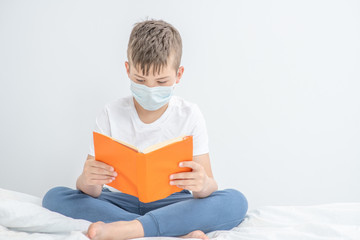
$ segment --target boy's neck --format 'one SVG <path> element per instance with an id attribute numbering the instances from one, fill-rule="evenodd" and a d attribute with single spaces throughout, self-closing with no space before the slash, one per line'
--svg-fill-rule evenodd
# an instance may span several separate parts
<path id="1" fill-rule="evenodd" d="M 145 109 L 136 101 L 134 97 L 133 98 L 135 108 L 140 119 L 140 120 L 146 124 L 149 124 L 156 121 L 158 119 L 159 119 L 166 110 L 168 106 L 169 103 L 166 104 L 157 110 L 153 111 L 150 111 Z"/>

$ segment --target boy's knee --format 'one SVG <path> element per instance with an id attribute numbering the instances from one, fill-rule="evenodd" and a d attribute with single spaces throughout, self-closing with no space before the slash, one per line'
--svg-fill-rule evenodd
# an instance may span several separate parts
<path id="1" fill-rule="evenodd" d="M 231 214 L 235 214 L 236 218 L 243 219 L 245 216 L 248 209 L 248 202 L 244 194 L 239 191 L 238 190 L 229 188 L 230 189 L 227 189 L 223 190 L 224 196 L 223 205 L 228 209 Z"/>
<path id="2" fill-rule="evenodd" d="M 242 194 L 239 190 L 231 188 L 227 188 L 229 189 L 222 190 L 227 193 L 227 195 L 230 199 L 234 199 L 236 201 L 247 205 L 247 200 L 243 193 Z"/>
<path id="3" fill-rule="evenodd" d="M 66 187 L 55 187 L 51 189 L 44 195 L 42 202 L 42 206 L 48 209 L 52 210 L 63 200 L 62 198 L 70 191 L 75 191 L 71 189 Z"/>

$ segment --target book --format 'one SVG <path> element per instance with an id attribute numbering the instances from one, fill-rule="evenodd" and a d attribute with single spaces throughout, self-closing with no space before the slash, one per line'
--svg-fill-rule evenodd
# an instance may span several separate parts
<path id="1" fill-rule="evenodd" d="M 145 149 L 141 150 L 127 143 L 106 135 L 94 131 L 93 134 L 94 141 L 95 159 L 105 163 L 113 167 L 118 174 L 114 181 L 106 185 L 116 188 L 124 193 L 137 197 L 140 201 L 145 203 L 163 199 L 176 192 L 184 190 L 174 185 L 170 185 L 170 175 L 181 172 L 190 172 L 193 170 L 188 167 L 179 167 L 179 163 L 183 161 L 192 161 L 193 155 L 193 140 L 192 136 L 182 136 L 153 145 Z"/>

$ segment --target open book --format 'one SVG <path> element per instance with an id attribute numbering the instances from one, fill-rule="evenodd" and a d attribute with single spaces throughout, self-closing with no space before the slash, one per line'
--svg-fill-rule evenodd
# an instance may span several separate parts
<path id="1" fill-rule="evenodd" d="M 145 203 L 155 201 L 167 197 L 173 193 L 184 190 L 176 186 L 170 184 L 170 175 L 179 172 L 189 172 L 193 169 L 186 167 L 179 167 L 179 163 L 183 161 L 192 161 L 193 155 L 193 140 L 192 136 L 183 136 L 153 145 L 141 151 L 135 147 L 129 144 L 106 135 L 97 132 L 93 132 L 94 141 L 95 159 L 103 162 L 109 165 L 113 166 L 118 175 L 113 182 L 108 185 L 117 189 L 124 193 L 138 197 L 140 201 Z"/>

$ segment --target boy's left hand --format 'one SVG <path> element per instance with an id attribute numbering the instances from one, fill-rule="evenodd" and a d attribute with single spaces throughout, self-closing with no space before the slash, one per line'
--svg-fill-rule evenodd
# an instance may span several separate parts
<path id="1" fill-rule="evenodd" d="M 195 192 L 199 192 L 203 190 L 205 187 L 208 181 L 208 177 L 204 168 L 202 165 L 196 162 L 192 161 L 185 161 L 180 163 L 179 167 L 187 167 L 192 168 L 192 172 L 185 172 L 177 173 L 170 175 L 170 183 L 171 185 L 175 185 L 180 188 Z"/>

